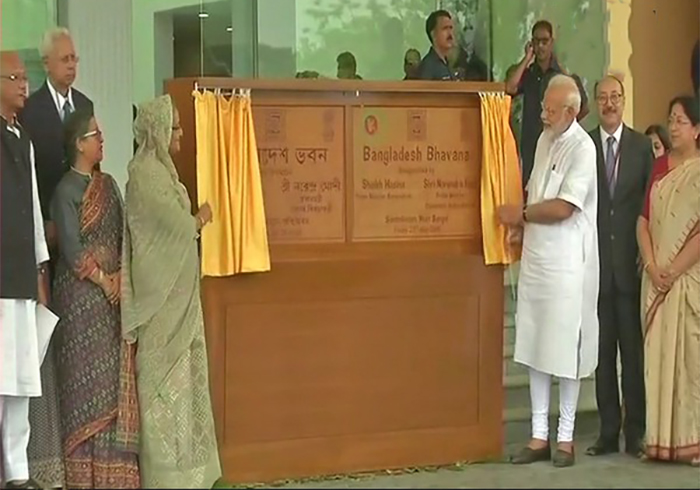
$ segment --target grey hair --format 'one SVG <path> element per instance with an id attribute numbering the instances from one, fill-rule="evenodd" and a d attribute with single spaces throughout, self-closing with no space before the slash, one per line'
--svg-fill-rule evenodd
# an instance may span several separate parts
<path id="1" fill-rule="evenodd" d="M 547 89 L 559 87 L 566 89 L 566 97 L 565 106 L 572 108 L 576 112 L 576 116 L 580 112 L 582 103 L 581 93 L 580 93 L 579 88 L 575 80 L 570 76 L 562 74 L 557 74 L 549 81 Z"/>
<path id="2" fill-rule="evenodd" d="M 70 31 L 64 27 L 54 27 L 46 32 L 43 37 L 42 42 L 40 48 L 40 52 L 41 56 L 45 58 L 50 55 L 54 48 L 54 46 L 57 40 L 66 37 L 71 38 Z"/>

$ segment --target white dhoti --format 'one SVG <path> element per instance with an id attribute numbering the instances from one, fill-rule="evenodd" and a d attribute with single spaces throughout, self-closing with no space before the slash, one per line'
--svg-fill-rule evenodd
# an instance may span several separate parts
<path id="1" fill-rule="evenodd" d="M 29 398 L 42 395 L 40 372 L 41 364 L 57 321 L 54 315 L 31 299 L 18 299 L 0 298 L 0 425 L 2 453 L 2 479 L 7 482 L 29 480 L 27 450 L 29 440 Z M 49 260 L 49 254 L 44 233 L 43 219 L 39 200 L 34 161 L 34 148 L 30 147 L 30 160 L 32 171 L 32 184 L 35 254 L 37 266 Z M 7 127 L 9 131 L 19 136 L 19 128 Z M 32 280 L 38 280 L 38 271 L 29 271 L 33 276 Z"/>
<path id="2" fill-rule="evenodd" d="M 575 121 L 568 130 L 555 138 L 543 133 L 538 143 L 532 176 L 528 186 L 528 205 L 554 200 L 562 200 L 576 207 L 573 214 L 564 220 L 550 224 L 526 223 L 524 228 L 522 260 L 518 286 L 518 300 L 516 312 L 516 338 L 514 360 L 529 367 L 532 408 L 533 438 L 548 440 L 549 393 L 552 375 L 560 379 L 560 411 L 559 442 L 570 442 L 573 438 L 573 429 L 581 379 L 589 376 L 596 370 L 598 355 L 598 309 L 599 267 L 597 233 L 597 166 L 595 145 L 589 136 Z"/>
<path id="3" fill-rule="evenodd" d="M 29 443 L 30 430 L 29 419 L 29 397 L 0 396 L 0 431 L 2 435 L 2 475 L 5 481 L 24 481 L 29 479 L 29 469 L 27 455 L 27 447 Z"/>
<path id="4" fill-rule="evenodd" d="M 30 434 L 29 413 L 29 398 L 41 396 L 40 368 L 52 333 L 56 323 L 56 318 L 42 306 L 31 300 L 16 300 L 0 299 L 0 367 L 0 428 L 2 451 L 2 478 L 6 481 L 23 481 L 29 478 L 28 470 L 27 449 Z"/>
<path id="5" fill-rule="evenodd" d="M 552 379 L 551 375 L 530 369 L 530 386 L 532 421 L 532 438 L 544 441 L 549 441 L 549 420 L 550 394 Z M 580 380 L 559 378 L 559 417 L 557 441 L 560 443 L 573 442 L 576 410 L 580 388 Z"/>

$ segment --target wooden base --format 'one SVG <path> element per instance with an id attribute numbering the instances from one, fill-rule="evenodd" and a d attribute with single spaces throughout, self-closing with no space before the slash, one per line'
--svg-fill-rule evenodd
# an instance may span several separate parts
<path id="1" fill-rule="evenodd" d="M 273 273 L 222 279 L 204 279 L 205 313 L 211 369 L 211 379 L 222 459 L 227 480 L 246 482 L 446 463 L 499 456 L 502 444 L 502 404 L 501 365 L 502 321 L 502 269 L 483 267 L 479 255 L 434 255 L 427 253 L 393 254 L 357 260 L 277 263 Z M 432 244 L 435 251 L 449 244 Z"/>
<path id="2" fill-rule="evenodd" d="M 203 281 L 203 303 L 208 344 L 213 405 L 225 479 L 234 482 L 267 482 L 280 479 L 441 464 L 500 456 L 502 444 L 503 267 L 484 267 L 481 242 L 480 209 L 481 126 L 478 91 L 503 90 L 503 85 L 429 82 L 281 81 L 214 79 L 171 80 L 166 87 L 178 106 L 185 135 L 176 164 L 181 178 L 196 203 L 196 149 L 192 92 L 194 86 L 251 88 L 273 271 Z"/>

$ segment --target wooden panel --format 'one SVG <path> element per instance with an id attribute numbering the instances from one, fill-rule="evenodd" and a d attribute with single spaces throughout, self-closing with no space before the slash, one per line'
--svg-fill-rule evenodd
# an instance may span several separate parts
<path id="1" fill-rule="evenodd" d="M 281 107 L 255 106 L 253 111 L 266 210 L 269 243 L 321 242 L 334 242 L 343 241 L 345 237 L 344 220 L 344 107 L 319 106 L 315 107 Z"/>
<path id="2" fill-rule="evenodd" d="M 227 380 L 219 429 L 223 421 L 222 456 L 229 477 L 242 482 L 425 464 L 439 464 L 500 454 L 501 406 L 501 362 L 486 362 L 495 350 L 501 353 L 502 279 L 500 268 L 485 268 L 476 256 L 457 255 L 449 257 L 429 254 L 422 256 L 323 262 L 284 262 L 276 265 L 274 273 L 204 281 L 204 295 L 217 303 L 207 307 L 207 330 L 216 329 L 214 343 L 220 355 L 215 364 Z M 215 308 L 217 321 L 209 321 L 210 308 Z"/>
<path id="3" fill-rule="evenodd" d="M 354 183 L 354 219 L 353 240 L 364 240 L 479 236 L 480 230 L 479 185 L 481 152 L 478 109 L 369 107 L 357 108 L 353 108 Z"/>
<path id="4" fill-rule="evenodd" d="M 463 209 L 477 209 L 481 130 L 476 92 L 503 89 L 497 84 L 442 84 L 437 82 L 247 81 L 216 79 L 172 80 L 167 87 L 180 108 L 186 137 L 176 162 L 182 179 L 192 195 L 195 189 L 194 126 L 191 92 L 194 85 L 252 87 L 255 122 L 263 172 L 268 218 L 295 214 L 304 194 L 321 195 L 322 206 L 333 202 L 340 214 L 316 213 L 301 232 L 281 232 L 271 239 L 272 272 L 227 278 L 204 278 L 202 289 L 214 414 L 225 478 L 236 483 L 432 464 L 499 456 L 502 442 L 502 358 L 503 304 L 502 267 L 484 267 L 477 214 Z M 359 134 L 353 111 L 379 115 L 373 139 L 382 138 L 385 125 L 401 127 L 378 144 L 420 146 L 423 166 L 437 179 L 464 181 L 468 196 L 438 196 L 439 190 L 420 188 L 427 176 L 402 176 L 416 196 L 390 211 L 407 213 L 434 202 L 454 203 L 459 221 L 425 235 L 399 240 L 380 225 L 388 211 L 356 200 L 363 179 L 398 179 L 395 169 L 405 165 L 367 162 L 390 170 L 361 169 L 360 153 L 370 137 Z M 469 158 L 446 170 L 450 162 L 427 161 L 428 145 L 469 153 Z M 342 189 L 333 188 L 332 198 L 324 192 L 337 177 Z M 295 186 L 297 182 L 316 183 L 316 193 L 303 193 L 311 184 Z M 373 240 L 352 240 L 352 232 Z"/>
<path id="5" fill-rule="evenodd" d="M 227 419 L 225 441 L 233 445 L 317 437 L 331 437 L 444 427 L 463 427 L 477 424 L 478 330 L 466 326 L 478 323 L 478 298 L 459 296 L 426 296 L 416 298 L 372 298 L 331 302 L 309 301 L 232 307 L 228 308 L 226 338 L 227 378 L 239 380 L 226 393 Z M 445 337 L 453 338 L 453 343 L 443 343 Z M 446 323 L 435 320 L 442 317 L 450 318 Z"/>

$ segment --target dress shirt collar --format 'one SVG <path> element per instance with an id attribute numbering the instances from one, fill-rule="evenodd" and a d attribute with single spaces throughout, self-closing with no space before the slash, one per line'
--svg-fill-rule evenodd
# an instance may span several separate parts
<path id="1" fill-rule="evenodd" d="M 610 136 L 614 137 L 615 141 L 615 144 L 619 144 L 621 140 L 621 137 L 624 125 L 621 123 L 618 127 L 613 134 L 610 134 L 605 131 L 601 125 L 600 130 L 601 140 L 604 148 L 606 148 L 607 142 Z"/>
<path id="2" fill-rule="evenodd" d="M 53 86 L 50 80 L 47 77 L 47 85 L 58 110 L 59 115 L 63 115 L 63 108 L 67 99 L 74 112 L 75 106 L 72 96 L 72 87 L 68 88 L 68 93 L 66 97 L 59 93 Z"/>
<path id="3" fill-rule="evenodd" d="M 8 121 L 4 116 L 0 116 L 0 117 L 4 123 L 8 131 L 12 133 L 18 137 L 18 138 L 21 137 L 19 128 L 17 124 L 17 120 L 15 119 L 12 121 Z"/>

